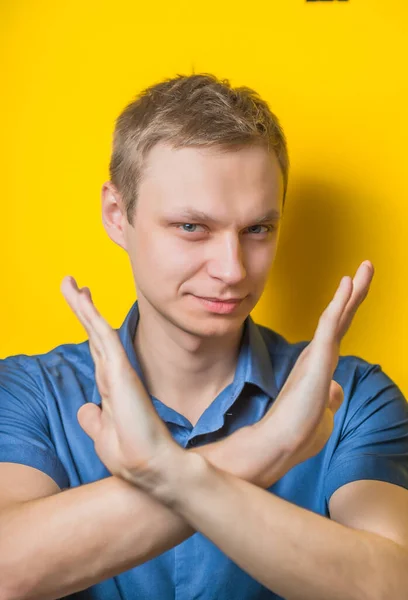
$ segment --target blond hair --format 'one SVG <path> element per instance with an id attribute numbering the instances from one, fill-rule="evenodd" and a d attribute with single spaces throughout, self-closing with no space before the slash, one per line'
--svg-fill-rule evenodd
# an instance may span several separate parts
<path id="1" fill-rule="evenodd" d="M 157 142 L 168 142 L 173 148 L 194 147 L 216 147 L 221 150 L 229 151 L 253 144 L 261 145 L 275 153 L 282 171 L 284 187 L 283 201 L 286 194 L 288 177 L 289 161 L 285 135 L 276 116 L 271 111 L 267 103 L 253 89 L 246 87 L 232 88 L 228 79 L 221 80 L 212 74 L 202 73 L 187 76 L 181 75 L 164 80 L 143 90 L 120 114 L 116 121 L 110 165 L 110 179 L 122 196 L 128 220 L 132 224 L 139 185 L 142 177 L 144 163 L 148 153 Z"/>

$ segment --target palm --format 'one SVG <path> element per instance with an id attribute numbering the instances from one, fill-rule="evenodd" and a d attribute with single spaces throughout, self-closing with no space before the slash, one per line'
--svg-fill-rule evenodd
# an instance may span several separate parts
<path id="1" fill-rule="evenodd" d="M 340 405 L 343 395 L 341 388 L 331 380 L 334 369 L 329 365 L 312 365 L 316 358 L 317 352 L 309 345 L 302 353 L 271 410 L 266 417 L 272 419 L 279 430 L 288 448 L 297 450 L 296 457 L 299 462 L 319 452 L 327 442 L 332 432 L 334 421 L 334 409 Z"/>
<path id="2" fill-rule="evenodd" d="M 68 303 L 85 328 L 89 336 L 90 349 L 95 365 L 95 378 L 102 400 L 102 410 L 90 403 L 82 407 L 78 413 L 78 419 L 83 429 L 93 439 L 98 456 L 111 472 L 126 478 L 136 477 L 138 472 L 142 473 L 161 451 L 174 443 L 164 424 L 158 416 L 152 404 L 149 396 L 138 376 L 130 364 L 118 335 L 103 318 L 95 308 L 88 288 L 78 289 L 74 280 L 65 277 L 61 289 Z"/>
<path id="3" fill-rule="evenodd" d="M 292 455 L 294 465 L 318 453 L 327 442 L 332 432 L 334 421 L 334 414 L 341 404 L 343 397 L 343 390 L 332 378 L 338 362 L 341 341 L 347 331 L 358 308 L 366 297 L 374 272 L 371 264 L 363 263 L 358 270 L 353 281 L 349 278 L 343 279 L 332 301 L 321 316 L 313 339 L 300 355 L 278 397 L 267 414 L 257 425 L 264 430 L 277 430 L 282 441 Z"/>

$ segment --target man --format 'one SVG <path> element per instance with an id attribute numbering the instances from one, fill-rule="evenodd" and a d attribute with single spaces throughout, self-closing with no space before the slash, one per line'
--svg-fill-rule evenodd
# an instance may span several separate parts
<path id="1" fill-rule="evenodd" d="M 145 92 L 121 114 L 116 126 L 110 180 L 102 189 L 102 218 L 109 237 L 127 251 L 139 296 L 117 336 L 92 305 L 89 289 L 79 290 L 71 278 L 64 279 L 62 292 L 89 334 L 89 342 L 61 346 L 44 355 L 8 357 L 0 365 L 0 473 L 3 484 L 0 496 L 0 578 L 3 598 L 127 598 L 237 599 L 268 598 L 406 598 L 408 569 L 408 410 L 400 391 L 378 367 L 351 356 L 338 359 L 340 341 L 368 290 L 373 273 L 372 264 L 362 263 L 353 281 L 345 277 L 320 321 L 312 344 L 289 344 L 273 331 L 256 325 L 248 316 L 262 294 L 276 252 L 287 181 L 287 154 L 283 133 L 266 104 L 247 88 L 234 89 L 206 74 L 165 81 Z"/>

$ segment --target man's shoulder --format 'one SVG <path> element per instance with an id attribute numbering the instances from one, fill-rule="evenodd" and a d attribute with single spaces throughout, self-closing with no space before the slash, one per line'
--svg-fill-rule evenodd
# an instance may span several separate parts
<path id="1" fill-rule="evenodd" d="M 9 383 L 13 384 L 23 383 L 26 381 L 38 382 L 45 377 L 48 379 L 59 379 L 68 371 L 77 376 L 93 377 L 94 373 L 94 367 L 89 348 L 89 342 L 85 341 L 80 343 L 71 343 L 61 344 L 44 353 L 30 354 L 22 354 L 11 355 L 4 358 L 0 359 L 0 387 Z"/>
<path id="2" fill-rule="evenodd" d="M 70 487 L 72 481 L 77 481 L 77 474 L 72 471 L 71 452 L 75 450 L 82 452 L 80 433 L 82 431 L 76 417 L 79 407 L 91 398 L 94 385 L 88 358 L 89 350 L 84 342 L 79 344 L 62 344 L 42 354 L 17 354 L 0 359 L 0 462 L 11 462 L 35 468 L 45 473 L 55 481 L 61 489 Z"/>

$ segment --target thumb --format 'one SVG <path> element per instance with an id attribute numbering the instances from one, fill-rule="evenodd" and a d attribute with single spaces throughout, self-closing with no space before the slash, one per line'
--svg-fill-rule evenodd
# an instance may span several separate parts
<path id="1" fill-rule="evenodd" d="M 328 408 L 335 414 L 342 404 L 344 397 L 344 393 L 342 388 L 336 381 L 332 380 L 330 385 L 329 396 Z"/>
<path id="2" fill-rule="evenodd" d="M 78 421 L 80 425 L 87 435 L 95 442 L 101 428 L 101 416 L 102 412 L 101 408 L 92 403 L 87 403 L 78 410 L 77 415 Z"/>

